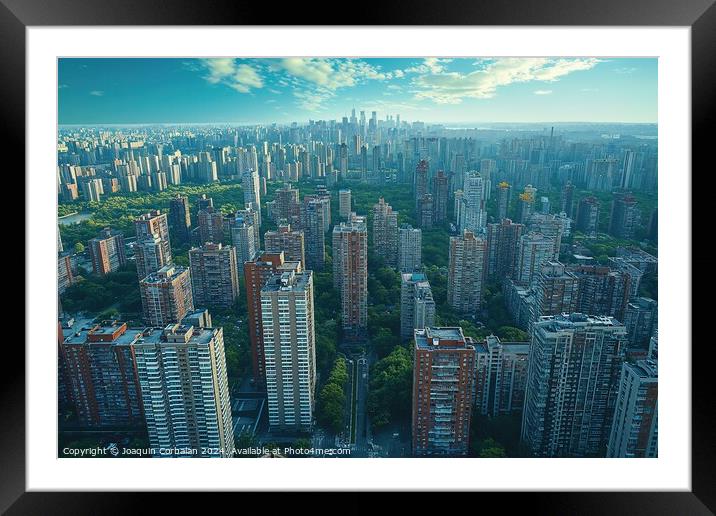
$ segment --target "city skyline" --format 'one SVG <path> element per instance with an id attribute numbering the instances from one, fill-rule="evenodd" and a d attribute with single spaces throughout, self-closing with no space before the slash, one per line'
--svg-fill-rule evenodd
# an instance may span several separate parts
<path id="1" fill-rule="evenodd" d="M 247 125 L 302 123 L 312 119 L 340 119 L 355 110 L 357 119 L 363 110 L 367 120 L 375 110 L 379 119 L 400 114 L 401 120 L 449 124 L 490 123 L 657 123 L 657 58 L 429 58 L 175 58 L 107 59 L 65 58 L 58 60 L 58 123 L 62 125 L 236 124 Z"/>

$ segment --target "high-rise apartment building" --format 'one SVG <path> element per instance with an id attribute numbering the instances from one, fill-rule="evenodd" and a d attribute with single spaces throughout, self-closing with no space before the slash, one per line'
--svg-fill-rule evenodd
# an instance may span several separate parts
<path id="1" fill-rule="evenodd" d="M 421 329 L 435 325 L 435 302 L 433 298 L 432 290 L 425 274 L 419 273 L 402 273 L 401 278 L 401 339 L 408 339 L 412 337 L 415 329 Z"/>
<path id="2" fill-rule="evenodd" d="M 538 232 L 529 232 L 520 237 L 517 251 L 515 280 L 524 284 L 531 284 L 534 277 L 544 263 L 554 260 L 554 239 L 548 237 Z"/>
<path id="3" fill-rule="evenodd" d="M 189 203 L 188 196 L 177 195 L 170 200 L 169 219 L 169 225 L 181 243 L 186 243 L 190 241 L 192 227 Z"/>
<path id="4" fill-rule="evenodd" d="M 301 272 L 302 268 L 300 262 L 286 262 L 283 253 L 273 254 L 265 253 L 253 260 L 244 264 L 244 274 L 247 303 L 249 334 L 251 345 L 252 369 L 254 383 L 260 387 L 265 387 L 265 370 L 264 349 L 262 328 L 261 291 L 269 278 L 276 274 L 280 274 L 284 272 Z"/>
<path id="5" fill-rule="evenodd" d="M 438 170 L 433 180 L 433 208 L 434 212 L 433 217 L 433 221 L 437 224 L 444 223 L 447 219 L 447 213 L 449 189 L 449 179 L 447 174 L 442 170 Z"/>
<path id="6" fill-rule="evenodd" d="M 254 219 L 237 213 L 231 228 L 232 240 L 233 245 L 236 251 L 239 268 L 242 269 L 245 263 L 253 260 L 258 252 L 257 241 L 256 235 L 259 227 L 254 224 Z"/>
<path id="7" fill-rule="evenodd" d="M 488 224 L 486 229 L 487 237 L 487 249 L 488 253 L 487 262 L 487 278 L 494 279 L 500 281 L 514 276 L 515 271 L 517 264 L 517 252 L 520 239 L 524 230 L 524 225 L 513 223 L 509 218 L 503 217 L 499 223 L 494 223 Z"/>
<path id="8" fill-rule="evenodd" d="M 416 166 L 414 180 L 416 213 L 420 211 L 420 205 L 424 195 L 428 193 L 428 176 L 429 168 L 427 160 L 420 160 Z"/>
<path id="9" fill-rule="evenodd" d="M 627 239 L 634 239 L 641 221 L 641 210 L 636 199 L 629 193 L 615 195 L 612 203 L 609 228 L 609 233 L 616 238 Z"/>
<path id="10" fill-rule="evenodd" d="M 220 243 L 207 243 L 199 248 L 192 248 L 189 252 L 193 298 L 195 306 L 206 306 L 228 308 L 232 307 L 239 294 L 239 282 L 237 258 L 234 246 L 224 246 Z"/>
<path id="11" fill-rule="evenodd" d="M 360 339 L 364 337 L 367 325 L 367 229 L 365 218 L 352 213 L 348 222 L 343 222 L 339 225 L 334 226 L 332 237 L 334 286 L 340 292 L 341 300 L 342 326 L 347 339 Z"/>
<path id="12" fill-rule="evenodd" d="M 161 264 L 169 264 L 173 262 L 169 231 L 169 227 L 166 213 L 162 214 L 159 210 L 153 210 L 135 219 L 134 223 L 137 242 L 149 237 L 155 242 L 158 236 L 160 249 Z M 137 269 L 140 280 L 143 276 L 138 263 Z M 151 270 L 144 275 L 154 272 Z M 146 266 L 144 270 L 149 270 Z"/>
<path id="13" fill-rule="evenodd" d="M 197 215 L 199 236 L 200 245 L 210 242 L 217 243 L 223 243 L 226 229 L 225 226 L 225 218 L 222 212 L 211 207 L 206 209 L 199 211 Z"/>
<path id="14" fill-rule="evenodd" d="M 157 234 L 137 237 L 133 247 L 136 267 L 138 276 L 140 280 L 152 273 L 157 271 L 166 265 L 171 264 L 167 260 L 164 254 L 166 248 L 161 238 Z"/>
<path id="15" fill-rule="evenodd" d="M 624 324 L 627 330 L 630 348 L 644 350 L 648 348 L 650 340 L 657 328 L 658 312 L 658 304 L 654 299 L 643 297 L 639 297 L 630 301 L 627 305 L 624 312 Z"/>
<path id="16" fill-rule="evenodd" d="M 143 408 L 140 388 L 136 372 L 136 367 L 131 345 L 142 337 L 142 330 L 128 330 L 126 323 L 115 321 L 103 321 L 98 324 L 92 323 L 78 329 L 64 338 L 60 345 L 60 352 L 63 360 L 67 391 L 74 403 L 80 424 L 87 427 L 127 426 L 140 425 L 144 422 Z"/>
<path id="17" fill-rule="evenodd" d="M 505 181 L 501 181 L 497 186 L 497 218 L 499 222 L 509 216 L 510 196 L 511 190 L 510 184 Z"/>
<path id="18" fill-rule="evenodd" d="M 460 208 L 459 231 L 469 230 L 476 233 L 481 231 L 485 226 L 487 222 L 486 202 L 485 193 L 485 181 L 478 171 L 470 171 L 466 173 L 464 180 L 462 199 L 462 207 Z"/>
<path id="19" fill-rule="evenodd" d="M 630 298 L 631 288 L 631 277 L 627 273 L 602 266 L 575 265 L 567 267 L 567 271 L 573 273 L 579 281 L 578 311 L 582 313 L 606 315 L 614 317 L 623 322 L 625 310 Z"/>
<path id="20" fill-rule="evenodd" d="M 431 229 L 433 226 L 433 205 L 434 203 L 432 194 L 426 193 L 418 200 L 418 207 L 416 215 L 419 225 L 424 229 Z"/>
<path id="21" fill-rule="evenodd" d="M 186 314 L 194 310 L 194 306 L 191 283 L 191 275 L 188 268 L 170 265 L 165 266 L 140 280 L 140 292 L 143 310 L 143 318 L 149 326 L 163 327 L 171 323 L 176 323 L 182 320 Z"/>
<path id="22" fill-rule="evenodd" d="M 347 189 L 340 189 L 339 192 L 339 214 L 342 219 L 346 220 L 350 218 L 352 207 L 351 190 Z"/>
<path id="23" fill-rule="evenodd" d="M 122 231 L 113 231 L 109 228 L 104 228 L 99 235 L 88 242 L 88 249 L 93 268 L 94 274 L 100 275 L 104 275 L 110 272 L 114 272 L 126 264 L 126 260 L 124 237 Z"/>
<path id="24" fill-rule="evenodd" d="M 606 453 L 606 457 L 632 458 L 658 457 L 658 371 L 657 362 L 652 360 L 642 360 L 635 363 L 624 363 L 622 367 L 613 421 Z"/>
<path id="25" fill-rule="evenodd" d="M 315 401 L 316 366 L 312 271 L 298 272 L 290 271 L 275 275 L 268 279 L 261 291 L 261 315 L 268 401 L 268 418 L 271 429 L 308 431 L 312 429 Z"/>
<path id="26" fill-rule="evenodd" d="M 579 280 L 574 274 L 566 270 L 564 265 L 559 262 L 550 261 L 543 264 L 534 279 L 535 306 L 536 310 L 535 319 L 541 316 L 546 316 L 577 312 L 578 308 Z"/>
<path id="27" fill-rule="evenodd" d="M 581 314 L 564 315 L 543 317 L 532 326 L 527 384 L 521 434 L 523 443 L 538 457 L 605 457 L 618 391 L 619 380 L 626 344 L 626 332 L 624 327 L 612 317 L 588 316 Z"/>
<path id="28" fill-rule="evenodd" d="M 227 376 L 223 334 L 222 328 L 195 328 L 189 325 L 173 324 L 162 329 L 156 328 L 148 329 L 131 345 L 136 359 L 137 374 L 141 388 L 144 411 L 150 447 L 164 450 L 166 456 L 233 457 L 234 443 L 230 396 Z"/>
<path id="29" fill-rule="evenodd" d="M 325 197 L 311 196 L 313 197 L 304 196 L 301 225 L 304 231 L 306 252 L 307 268 L 315 271 L 319 271 L 323 269 L 325 265 L 325 234 L 330 225 L 330 196 Z"/>
<path id="30" fill-rule="evenodd" d="M 481 308 L 483 285 L 486 264 L 487 246 L 486 240 L 478 237 L 471 231 L 467 230 L 460 236 L 450 238 L 447 294 L 447 302 L 460 313 L 467 314 L 477 314 Z"/>
<path id="31" fill-rule="evenodd" d="M 245 205 L 250 203 L 256 211 L 258 215 L 258 223 L 260 227 L 261 221 L 260 211 L 261 209 L 261 191 L 260 180 L 258 170 L 250 169 L 252 170 L 245 171 L 242 176 L 242 186 L 244 198 L 244 203 Z"/>
<path id="32" fill-rule="evenodd" d="M 469 443 L 471 414 L 475 376 L 475 347 L 471 338 L 464 336 L 461 327 L 430 327 L 414 331 L 414 364 L 412 406 L 412 446 L 414 454 L 420 456 L 463 456 L 467 454 Z"/>
<path id="33" fill-rule="evenodd" d="M 391 206 L 385 202 L 382 196 L 378 203 L 373 206 L 373 238 L 375 254 L 383 259 L 386 265 L 393 267 L 397 266 L 398 252 L 398 212 L 393 211 Z"/>
<path id="34" fill-rule="evenodd" d="M 498 416 L 520 414 L 523 408 L 526 383 L 529 348 L 529 342 L 501 342 L 497 336 L 489 335 L 484 342 L 475 342 L 476 358 L 475 404 L 476 411 L 482 415 Z"/>
<path id="35" fill-rule="evenodd" d="M 580 200 L 577 209 L 576 223 L 575 225 L 576 229 L 587 235 L 595 236 L 599 228 L 599 220 L 600 202 L 596 197 L 588 196 Z"/>
<path id="36" fill-rule="evenodd" d="M 401 273 L 419 271 L 422 265 L 421 257 L 422 235 L 422 230 L 418 228 L 414 228 L 408 224 L 402 224 L 398 231 L 399 242 L 398 251 L 398 269 Z"/>
<path id="37" fill-rule="evenodd" d="M 280 223 L 276 231 L 267 231 L 264 236 L 265 251 L 270 254 L 277 254 L 283 251 L 286 261 L 300 261 L 302 268 L 305 269 L 306 261 L 305 255 L 304 232 L 300 230 L 292 230 L 291 224 L 285 223 Z"/>

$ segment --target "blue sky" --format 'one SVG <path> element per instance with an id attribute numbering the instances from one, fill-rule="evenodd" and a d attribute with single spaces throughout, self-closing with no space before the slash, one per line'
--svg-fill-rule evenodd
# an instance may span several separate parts
<path id="1" fill-rule="evenodd" d="M 228 58 L 196 59 L 182 58 L 96 59 L 62 58 L 58 63 L 59 124 L 230 123 L 253 124 L 303 122 L 312 119 L 338 119 L 349 115 L 352 109 L 378 112 L 378 118 L 399 113 L 402 120 L 451 123 L 493 122 L 657 122 L 657 58 L 380 58 L 352 59 L 334 58 L 236 59 Z"/>

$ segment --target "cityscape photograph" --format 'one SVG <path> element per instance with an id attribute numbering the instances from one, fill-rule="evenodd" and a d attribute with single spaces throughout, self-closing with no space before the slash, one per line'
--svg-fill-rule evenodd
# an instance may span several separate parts
<path id="1" fill-rule="evenodd" d="M 414 58 L 300 57 L 270 58 L 60 58 L 57 62 L 57 456 L 61 458 L 582 458 L 658 458 L 658 191 L 657 58 L 594 57 L 441 57 Z"/>

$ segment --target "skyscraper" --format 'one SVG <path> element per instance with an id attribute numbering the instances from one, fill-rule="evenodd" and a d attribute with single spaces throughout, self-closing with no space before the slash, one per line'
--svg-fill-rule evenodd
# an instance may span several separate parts
<path id="1" fill-rule="evenodd" d="M 140 292 L 143 310 L 143 317 L 146 323 L 151 326 L 163 327 L 171 323 L 176 323 L 182 320 L 186 314 L 194 310 L 190 273 L 188 268 L 165 265 L 164 267 L 140 280 Z"/>
<path id="2" fill-rule="evenodd" d="M 197 215 L 199 235 L 200 244 L 204 244 L 209 242 L 218 243 L 223 243 L 225 234 L 225 218 L 221 211 L 210 207 L 206 209 L 199 211 Z"/>
<path id="3" fill-rule="evenodd" d="M 421 258 L 422 230 L 418 228 L 413 228 L 408 224 L 404 224 L 399 227 L 398 268 L 401 273 L 419 271 L 422 265 Z"/>
<path id="4" fill-rule="evenodd" d="M 658 311 L 658 305 L 656 301 L 650 298 L 643 297 L 639 297 L 630 301 L 627 305 L 624 312 L 624 324 L 627 330 L 630 348 L 646 350 L 649 346 L 650 340 L 657 327 Z"/>
<path id="5" fill-rule="evenodd" d="M 567 214 L 567 216 L 571 218 L 573 213 L 574 205 L 574 186 L 571 181 L 567 181 L 567 183 L 563 186 L 561 194 L 561 211 Z"/>
<path id="6" fill-rule="evenodd" d="M 570 265 L 567 270 L 575 275 L 579 281 L 578 311 L 582 313 L 607 315 L 614 317 L 619 321 L 623 321 L 626 307 L 629 301 L 631 290 L 631 277 L 627 273 L 602 266 Z"/>
<path id="7" fill-rule="evenodd" d="M 428 162 L 425 160 L 421 160 L 417 163 L 414 180 L 415 192 L 415 200 L 416 212 L 420 212 L 420 205 L 424 195 L 428 193 Z"/>
<path id="8" fill-rule="evenodd" d="M 292 230 L 291 224 L 285 223 L 280 223 L 276 231 L 267 231 L 264 236 L 265 251 L 270 254 L 277 254 L 283 251 L 286 261 L 300 261 L 302 268 L 305 268 L 306 260 L 305 255 L 304 232 L 299 230 Z"/>
<path id="9" fill-rule="evenodd" d="M 412 446 L 414 454 L 420 456 L 461 456 L 467 454 L 469 443 L 471 413 L 475 372 L 475 348 L 472 339 L 464 336 L 461 327 L 430 327 L 414 331 L 414 364 L 412 406 Z"/>
<path id="10" fill-rule="evenodd" d="M 402 273 L 401 278 L 401 338 L 404 339 L 412 338 L 414 329 L 421 329 L 435 325 L 435 304 L 430 284 L 425 275 L 421 273 Z"/>
<path id="11" fill-rule="evenodd" d="M 231 246 L 224 246 L 220 243 L 207 243 L 199 248 L 192 248 L 189 252 L 193 298 L 195 306 L 206 306 L 228 308 L 232 307 L 239 294 L 239 287 L 238 266 L 235 248 Z"/>
<path id="12" fill-rule="evenodd" d="M 266 382 L 268 397 L 268 412 L 269 424 L 272 429 L 309 431 L 312 427 L 315 402 L 316 369 L 312 271 L 298 272 L 291 271 L 271 276 L 261 291 L 261 318 L 266 370 Z"/>
<path id="13" fill-rule="evenodd" d="M 485 240 L 476 236 L 473 232 L 466 230 L 460 237 L 450 237 L 447 296 L 447 302 L 460 313 L 476 315 L 481 308 L 483 284 L 486 263 L 487 245 Z"/>
<path id="14" fill-rule="evenodd" d="M 487 220 L 487 215 L 485 203 L 485 183 L 483 178 L 478 171 L 470 171 L 466 173 L 463 186 L 462 203 L 460 210 L 459 231 L 469 230 L 473 232 L 478 232 L 485 227 Z"/>
<path id="15" fill-rule="evenodd" d="M 541 316 L 546 316 L 577 312 L 578 306 L 579 280 L 574 274 L 566 270 L 564 265 L 555 261 L 544 262 L 534 277 L 535 306 L 536 310 L 535 319 Z"/>
<path id="16" fill-rule="evenodd" d="M 542 265 L 554 259 L 554 239 L 548 237 L 538 232 L 529 232 L 520 237 L 518 246 L 515 277 L 516 281 L 525 284 L 530 284 Z"/>
<path id="17" fill-rule="evenodd" d="M 249 334 L 251 350 L 253 379 L 257 386 L 261 387 L 265 386 L 265 365 L 262 326 L 261 297 L 261 290 L 271 276 L 285 272 L 301 272 L 301 262 L 285 262 L 283 253 L 273 254 L 264 253 L 253 261 L 244 264 L 244 274 L 247 303 Z"/>
<path id="18" fill-rule="evenodd" d="M 398 212 L 394 212 L 390 204 L 386 204 L 382 196 L 378 203 L 373 206 L 373 238 L 375 254 L 383 259 L 388 266 L 394 267 L 397 265 L 398 243 Z"/>
<path id="19" fill-rule="evenodd" d="M 599 228 L 599 217 L 600 203 L 598 199 L 592 196 L 588 196 L 579 201 L 575 227 L 578 230 L 590 236 L 595 236 Z"/>
<path id="20" fill-rule="evenodd" d="M 339 192 L 339 214 L 341 218 L 345 220 L 349 219 L 352 209 L 351 190 L 347 189 L 340 189 Z"/>
<path id="21" fill-rule="evenodd" d="M 223 333 L 222 328 L 195 328 L 189 325 L 172 324 L 163 329 L 155 328 L 146 330 L 132 346 L 136 359 L 137 373 L 141 387 L 149 444 L 153 448 L 166 450 L 167 455 L 184 456 L 232 457 L 234 447 L 230 395 L 227 377 Z"/>
<path id="22" fill-rule="evenodd" d="M 367 231 L 365 218 L 352 213 L 349 222 L 343 222 L 333 228 L 333 267 L 334 285 L 340 291 L 341 299 L 342 327 L 348 340 L 364 338 L 367 325 Z"/>
<path id="23" fill-rule="evenodd" d="M 158 237 L 160 241 L 162 259 L 164 264 L 168 264 L 173 262 L 169 232 L 169 228 L 166 214 L 162 214 L 159 210 L 153 210 L 137 218 L 134 222 L 137 241 L 146 237 Z"/>
<path id="24" fill-rule="evenodd" d="M 260 182 L 259 174 L 257 170 L 251 169 L 252 170 L 245 171 L 242 176 L 242 186 L 244 197 L 244 204 L 252 203 L 251 204 L 258 214 L 258 223 L 260 227 L 261 221 L 260 211 L 261 209 Z"/>
<path id="25" fill-rule="evenodd" d="M 141 330 L 128 330 L 126 323 L 115 321 L 103 321 L 98 324 L 90 324 L 67 336 L 60 345 L 60 352 L 64 360 L 66 381 L 69 393 L 74 403 L 79 421 L 83 426 L 94 427 L 141 425 L 144 421 L 141 393 L 131 346 L 142 334 Z"/>
<path id="26" fill-rule="evenodd" d="M 447 219 L 447 212 L 449 188 L 449 180 L 447 175 L 443 170 L 439 170 L 433 179 L 433 208 L 434 212 L 433 219 L 436 224 L 444 223 Z"/>
<path id="27" fill-rule="evenodd" d="M 138 278 L 141 280 L 150 274 L 157 271 L 166 265 L 170 264 L 165 255 L 166 246 L 163 245 L 163 241 L 158 234 L 150 235 L 138 236 L 133 247 Z"/>
<path id="28" fill-rule="evenodd" d="M 170 200 L 169 223 L 175 234 L 181 243 L 186 243 L 190 241 L 192 227 L 188 197 L 178 194 Z"/>
<path id="29" fill-rule="evenodd" d="M 523 407 L 528 365 L 529 343 L 525 342 L 501 342 L 497 336 L 489 335 L 484 342 L 475 342 L 476 356 L 475 409 L 479 414 L 494 416 L 520 414 Z"/>
<path id="30" fill-rule="evenodd" d="M 641 220 L 641 211 L 635 198 L 629 193 L 615 195 L 612 204 L 609 229 L 609 233 L 616 238 L 627 239 L 631 239 L 635 238 L 636 232 L 639 227 Z"/>
<path id="31" fill-rule="evenodd" d="M 301 225 L 304 231 L 306 252 L 307 267 L 312 270 L 319 271 L 323 269 L 325 264 L 325 234 L 330 225 L 330 196 L 326 197 L 321 197 L 315 196 L 311 197 L 305 196 L 304 198 Z"/>
<path id="32" fill-rule="evenodd" d="M 658 372 L 657 363 L 652 360 L 642 360 L 635 363 L 624 363 L 622 367 L 616 404 L 606 455 L 608 457 L 658 457 Z"/>
<path id="33" fill-rule="evenodd" d="M 510 185 L 505 181 L 503 181 L 498 184 L 497 193 L 497 210 L 498 214 L 497 217 L 498 221 L 507 218 L 509 214 L 510 197 L 511 189 Z"/>
<path id="34" fill-rule="evenodd" d="M 508 218 L 502 218 L 499 223 L 492 223 L 487 225 L 487 277 L 501 281 L 506 278 L 513 277 L 517 264 L 517 252 L 520 239 L 524 229 L 524 225 L 514 223 Z"/>
<path id="35" fill-rule="evenodd" d="M 240 215 L 238 211 L 231 229 L 232 241 L 234 247 L 236 251 L 239 268 L 242 269 L 245 263 L 253 260 L 258 252 L 257 241 L 256 235 L 258 228 L 254 223 L 254 218 Z"/>
<path id="36" fill-rule="evenodd" d="M 109 228 L 104 228 L 99 235 L 88 242 L 88 249 L 93 268 L 94 274 L 100 275 L 104 275 L 110 272 L 114 272 L 126 264 L 125 244 L 122 231 L 113 231 Z"/>
<path id="37" fill-rule="evenodd" d="M 431 229 L 433 226 L 433 196 L 426 192 L 418 201 L 418 208 L 416 216 L 422 229 Z"/>
<path id="38" fill-rule="evenodd" d="M 532 326 L 532 337 L 529 354 L 528 375 L 521 435 L 522 440 L 534 455 L 545 457 L 605 457 L 618 390 L 619 379 L 626 343 L 626 330 L 620 323 L 611 317 L 591 316 L 580 314 L 543 317 Z"/>

